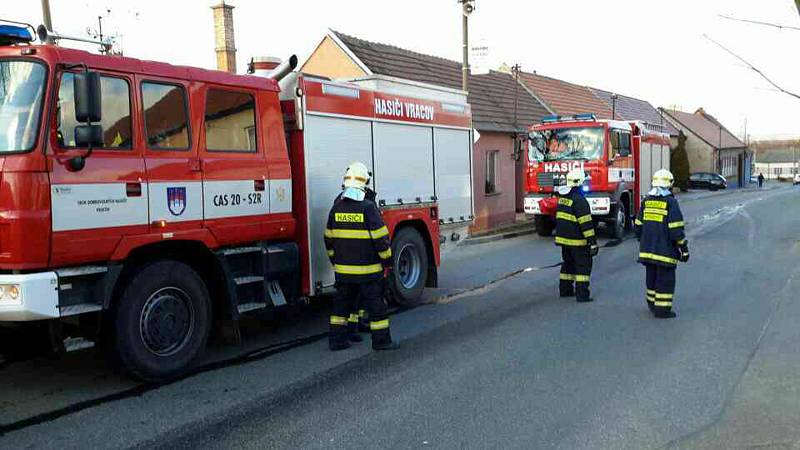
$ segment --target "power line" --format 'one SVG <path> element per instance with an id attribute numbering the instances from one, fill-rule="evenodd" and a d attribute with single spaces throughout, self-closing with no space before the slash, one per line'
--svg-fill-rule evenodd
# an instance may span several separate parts
<path id="1" fill-rule="evenodd" d="M 788 29 L 793 30 L 800 31 L 800 27 L 785 25 L 778 24 L 767 22 L 745 19 L 737 18 L 730 16 L 720 14 L 719 17 L 729 20 L 743 22 L 747 23 L 767 26 L 782 29 Z"/>
<path id="2" fill-rule="evenodd" d="M 703 34 L 703 37 L 710 41 L 722 49 L 742 62 L 758 74 L 778 90 L 783 93 L 789 95 L 798 99 L 800 99 L 800 95 L 786 90 L 774 82 L 768 77 L 759 69 L 754 66 L 743 58 L 710 37 L 706 34 Z"/>

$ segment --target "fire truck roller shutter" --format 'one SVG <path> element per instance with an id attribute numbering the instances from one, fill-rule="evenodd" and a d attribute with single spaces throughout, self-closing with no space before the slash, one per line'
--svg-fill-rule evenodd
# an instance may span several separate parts
<path id="1" fill-rule="evenodd" d="M 651 143 L 642 141 L 640 147 L 639 172 L 640 176 L 638 181 L 640 197 L 638 200 L 639 203 L 646 195 L 650 188 L 650 183 L 654 170 L 652 164 L 652 157 L 653 147 Z"/>
<path id="2" fill-rule="evenodd" d="M 342 181 L 346 167 L 354 161 L 361 161 L 369 168 L 373 168 L 371 123 L 369 121 L 319 116 L 309 113 L 305 125 L 305 159 L 307 174 L 307 197 L 309 216 L 310 261 L 311 285 L 312 294 L 316 293 L 317 285 L 328 287 L 334 284 L 334 275 L 332 267 L 329 262 L 323 239 L 328 213 L 333 201 L 341 191 Z"/>
<path id="3" fill-rule="evenodd" d="M 434 128 L 435 178 L 435 189 L 439 205 L 439 217 L 445 221 L 462 222 L 469 221 L 473 214 L 471 167 L 472 148 L 469 130 Z"/>
<path id="4" fill-rule="evenodd" d="M 391 123 L 375 122 L 373 126 L 374 146 L 374 171 L 373 178 L 379 201 L 384 200 L 387 205 L 429 202 L 436 195 L 434 185 L 433 129 L 428 126 L 416 126 Z"/>

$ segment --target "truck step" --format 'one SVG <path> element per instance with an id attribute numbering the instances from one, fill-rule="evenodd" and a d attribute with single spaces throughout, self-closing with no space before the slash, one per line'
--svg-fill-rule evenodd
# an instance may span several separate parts
<path id="1" fill-rule="evenodd" d="M 81 337 L 70 337 L 63 340 L 64 351 L 69 352 L 76 351 L 91 348 L 95 346 L 95 342 Z"/>
<path id="2" fill-rule="evenodd" d="M 58 277 L 62 278 L 83 276 L 104 273 L 108 272 L 108 267 L 104 266 L 80 266 L 82 267 L 77 267 L 58 269 L 56 271 Z"/>
<path id="3" fill-rule="evenodd" d="M 82 303 L 73 305 L 59 307 L 60 315 L 62 317 L 76 315 L 85 313 L 101 311 L 103 306 L 97 304 L 89 303 Z"/>
<path id="4" fill-rule="evenodd" d="M 258 282 L 262 282 L 265 278 L 262 276 L 245 276 L 241 277 L 234 278 L 235 285 L 244 285 Z"/>
<path id="5" fill-rule="evenodd" d="M 227 256 L 238 255 L 242 254 L 262 252 L 262 247 L 256 246 L 251 246 L 249 247 L 243 247 L 226 249 L 222 251 L 222 255 Z"/>
<path id="6" fill-rule="evenodd" d="M 246 312 L 255 310 L 265 308 L 267 307 L 267 303 L 257 302 L 247 303 L 241 304 L 237 306 L 238 311 L 240 314 Z"/>

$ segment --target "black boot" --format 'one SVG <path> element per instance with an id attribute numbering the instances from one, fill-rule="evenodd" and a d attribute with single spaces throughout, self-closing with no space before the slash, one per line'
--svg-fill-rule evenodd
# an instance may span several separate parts
<path id="1" fill-rule="evenodd" d="M 352 332 L 348 334 L 348 338 L 350 342 L 357 343 L 363 342 L 363 338 L 360 334 Z"/>
<path id="2" fill-rule="evenodd" d="M 575 300 L 579 303 L 586 303 L 593 302 L 594 300 L 594 299 L 590 297 L 586 297 L 584 298 L 578 298 Z"/>
<path id="3" fill-rule="evenodd" d="M 389 342 L 378 344 L 373 344 L 373 350 L 378 351 L 387 351 L 396 350 L 400 348 L 399 344 L 391 341 Z"/>
<path id="4" fill-rule="evenodd" d="M 673 311 L 668 311 L 666 312 L 661 312 L 655 313 L 655 317 L 661 319 L 665 319 L 674 318 L 678 315 Z"/>
<path id="5" fill-rule="evenodd" d="M 574 290 L 570 290 L 572 291 L 564 291 L 560 292 L 560 297 L 564 298 L 569 297 L 575 297 L 575 293 Z"/>

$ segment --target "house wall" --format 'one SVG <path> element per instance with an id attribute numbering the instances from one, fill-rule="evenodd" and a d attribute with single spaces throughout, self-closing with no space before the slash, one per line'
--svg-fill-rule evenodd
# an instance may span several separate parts
<path id="1" fill-rule="evenodd" d="M 484 131 L 478 130 L 480 138 L 474 146 L 473 164 L 475 217 L 472 232 L 484 231 L 502 225 L 509 224 L 515 222 L 516 174 L 516 163 L 511 157 L 514 141 L 510 134 Z M 499 157 L 497 161 L 497 192 L 492 194 L 485 194 L 486 174 L 486 164 L 487 154 L 492 151 L 499 151 Z"/>
<path id="2" fill-rule="evenodd" d="M 798 165 L 790 162 L 766 163 L 756 162 L 754 175 L 758 176 L 759 173 L 763 173 L 764 177 L 768 179 L 788 178 L 799 172 Z"/>
<path id="3" fill-rule="evenodd" d="M 326 36 L 309 58 L 303 65 L 300 70 L 301 72 L 316 75 L 326 76 L 332 79 L 361 77 L 367 75 L 365 71 L 358 66 L 329 36 Z"/>

